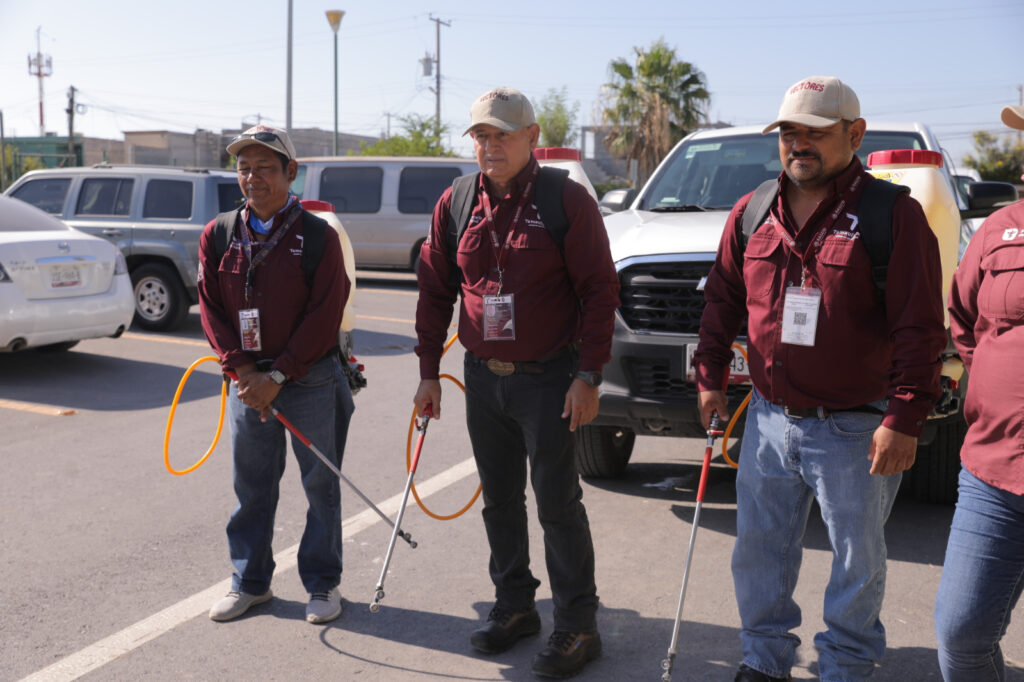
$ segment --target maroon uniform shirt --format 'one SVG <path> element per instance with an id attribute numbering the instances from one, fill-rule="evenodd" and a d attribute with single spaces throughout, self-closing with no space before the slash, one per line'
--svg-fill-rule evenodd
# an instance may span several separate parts
<path id="1" fill-rule="evenodd" d="M 705 291 L 707 304 L 702 317 L 699 346 L 694 359 L 699 390 L 721 390 L 724 368 L 731 358 L 731 344 L 748 314 L 750 379 L 761 394 L 772 403 L 794 408 L 823 407 L 842 410 L 887 397 L 891 400 L 882 424 L 902 433 L 917 437 L 939 393 L 940 354 L 946 343 L 943 321 L 940 259 L 937 242 L 917 201 L 904 194 L 897 199 L 893 209 L 893 249 L 888 269 L 885 303 L 880 302 L 871 274 L 870 259 L 858 232 L 857 208 L 863 186 L 870 178 L 857 157 L 833 183 L 828 197 L 822 200 L 802 230 L 797 231 L 784 199 L 788 178 L 781 174 L 779 198 L 764 223 L 751 236 L 744 251 L 740 223 L 752 193 L 741 199 L 731 211 Z M 784 344 L 780 335 L 785 288 L 800 284 L 803 261 L 799 252 L 807 253 L 808 283 L 822 292 L 814 347 Z M 846 193 L 848 202 L 828 229 L 819 250 L 808 249 Z M 797 243 L 791 248 L 773 223 L 778 223 Z M 857 177 L 862 178 L 853 192 L 848 192 Z"/>
<path id="2" fill-rule="evenodd" d="M 246 302 L 245 285 L 249 262 L 237 233 L 221 261 L 216 258 L 213 229 L 215 220 L 207 224 L 200 238 L 198 287 L 203 331 L 225 369 L 232 369 L 261 360 L 273 360 L 272 366 L 294 380 L 305 376 L 310 366 L 321 359 L 337 344 L 339 327 L 350 285 L 345 271 L 339 239 L 333 238 L 333 229 L 328 225 L 323 255 L 314 278 L 312 288 L 307 287 L 305 273 L 301 265 L 304 220 L 301 216 L 255 271 L 252 302 Z M 263 350 L 256 352 L 242 351 L 238 311 L 247 308 L 259 308 Z M 243 211 L 242 229 L 248 230 L 254 256 L 264 246 L 256 241 L 248 222 L 248 208 Z M 285 207 L 275 218 L 271 236 L 280 229 L 289 208 Z"/>
<path id="3" fill-rule="evenodd" d="M 597 371 L 610 359 L 611 341 L 619 287 L 602 218 L 595 202 L 581 185 L 569 179 L 564 185 L 563 204 L 570 227 L 564 239 L 564 256 L 540 219 L 531 189 L 510 244 L 504 267 L 502 294 L 514 294 L 516 340 L 485 341 L 483 331 L 483 297 L 498 292 L 497 262 L 481 196 L 486 190 L 481 173 L 473 215 L 458 247 L 457 260 L 463 275 L 462 287 L 454 286 L 447 242 L 447 228 L 451 203 L 451 188 L 447 189 L 435 207 L 429 237 L 420 250 L 419 295 L 416 318 L 421 379 L 438 379 L 440 359 L 458 293 L 462 292 L 458 334 L 462 344 L 477 357 L 510 361 L 537 361 L 550 356 L 571 343 L 579 343 L 580 370 Z M 500 244 L 504 244 L 516 209 L 538 163 L 533 158 L 513 180 L 508 196 L 491 198 L 494 228 Z"/>
<path id="4" fill-rule="evenodd" d="M 1024 200 L 993 213 L 973 237 L 954 276 L 949 305 L 951 333 L 970 376 L 965 411 L 969 427 L 961 453 L 962 464 L 978 478 L 991 485 L 1018 495 L 1024 495 L 1024 355 L 1021 351 L 1024 346 L 1024 204 Z"/>

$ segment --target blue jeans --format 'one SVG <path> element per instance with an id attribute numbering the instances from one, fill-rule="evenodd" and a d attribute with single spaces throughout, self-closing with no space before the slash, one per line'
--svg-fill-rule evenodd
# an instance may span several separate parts
<path id="1" fill-rule="evenodd" d="M 871 476 L 867 455 L 873 433 L 881 423 L 881 415 L 857 412 L 840 412 L 823 419 L 786 417 L 782 407 L 770 404 L 755 390 L 749 405 L 737 476 L 737 538 L 731 564 L 740 617 L 743 663 L 770 676 L 788 677 L 801 639 L 790 631 L 801 624 L 801 612 L 793 597 L 802 558 L 802 541 L 813 500 L 818 502 L 833 551 L 832 573 L 824 596 L 824 620 L 828 628 L 813 638 L 819 655 L 819 674 L 821 681 L 860 680 L 869 677 L 885 650 L 885 631 L 879 619 L 886 577 L 886 550 L 883 530 L 900 482 L 900 476 Z"/>
<path id="2" fill-rule="evenodd" d="M 259 412 L 243 405 L 232 386 L 229 402 L 234 468 L 234 487 L 238 503 L 227 525 L 229 552 L 235 570 L 231 588 L 258 595 L 269 589 L 274 569 L 272 542 L 275 515 L 279 496 L 279 483 L 285 469 L 286 455 L 285 426 L 273 417 L 261 423 Z M 342 568 L 341 501 L 339 479 L 294 434 L 291 439 L 309 506 L 297 557 L 299 575 L 308 593 L 325 592 L 339 584 Z M 284 384 L 273 405 L 340 469 L 350 418 L 354 408 L 348 383 L 334 354 L 312 365 L 305 378 Z"/>
<path id="3" fill-rule="evenodd" d="M 942 575 L 936 601 L 935 618 L 939 663 L 945 682 L 974 682 L 1001 681 L 1005 679 L 1005 667 L 999 643 L 1009 626 L 1011 614 L 1024 589 L 1024 495 L 1017 495 L 992 486 L 980 480 L 964 468 L 959 477 L 959 497 L 950 532 Z"/>
<path id="4" fill-rule="evenodd" d="M 544 373 L 496 376 L 480 360 L 467 351 L 465 361 L 467 425 L 482 486 L 484 506 L 482 514 L 491 552 L 489 567 L 498 606 L 512 610 L 533 608 L 536 589 L 540 583 L 531 572 L 525 491 L 527 480 L 527 460 L 537 505 L 537 516 L 543 530 L 546 565 L 554 604 L 554 629 L 575 632 L 595 632 L 598 598 L 596 593 L 594 549 L 575 461 L 573 437 L 568 428 L 569 420 L 561 417 L 566 394 L 573 379 L 575 357 L 568 354 L 546 363 Z"/>

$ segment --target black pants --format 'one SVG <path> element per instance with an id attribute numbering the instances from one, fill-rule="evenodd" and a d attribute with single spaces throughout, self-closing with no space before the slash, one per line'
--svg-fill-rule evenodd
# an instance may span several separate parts
<path id="1" fill-rule="evenodd" d="M 525 491 L 528 459 L 532 486 L 536 498 L 538 518 L 543 528 L 546 564 L 554 603 L 554 628 L 576 632 L 595 632 L 598 601 L 594 576 L 594 550 L 577 471 L 568 419 L 561 419 L 565 397 L 572 380 L 577 357 L 570 353 L 545 364 L 543 373 L 497 376 L 478 358 L 467 352 L 465 359 L 467 424 L 483 489 L 484 508 L 482 513 L 491 552 L 489 568 L 498 605 L 515 611 L 530 608 L 534 603 L 535 592 L 540 583 L 530 571 L 529 545 Z"/>

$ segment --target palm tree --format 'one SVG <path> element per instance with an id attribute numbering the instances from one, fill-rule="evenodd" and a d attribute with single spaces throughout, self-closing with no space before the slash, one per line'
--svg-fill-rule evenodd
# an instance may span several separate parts
<path id="1" fill-rule="evenodd" d="M 704 74 L 688 62 L 678 60 L 675 49 L 669 47 L 661 37 L 647 49 L 635 47 L 635 65 L 631 65 L 624 59 L 613 60 L 609 67 L 611 82 L 607 84 L 608 105 L 603 112 L 604 123 L 612 129 L 606 137 L 606 145 L 616 155 L 637 163 L 640 182 L 646 180 L 675 143 L 706 120 L 705 110 L 710 100 Z"/>

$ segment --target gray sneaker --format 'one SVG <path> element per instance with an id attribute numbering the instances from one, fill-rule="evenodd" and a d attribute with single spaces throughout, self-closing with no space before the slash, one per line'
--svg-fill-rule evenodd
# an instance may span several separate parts
<path id="1" fill-rule="evenodd" d="M 213 605 L 209 613 L 210 620 L 218 621 L 229 621 L 242 615 L 252 606 L 266 602 L 273 597 L 272 591 L 268 589 L 264 594 L 256 595 L 233 590 Z"/>
<path id="2" fill-rule="evenodd" d="M 306 609 L 306 618 L 307 622 L 317 624 L 329 622 L 341 616 L 342 610 L 341 597 L 338 588 L 333 588 L 329 591 L 310 594 L 310 599 Z"/>

